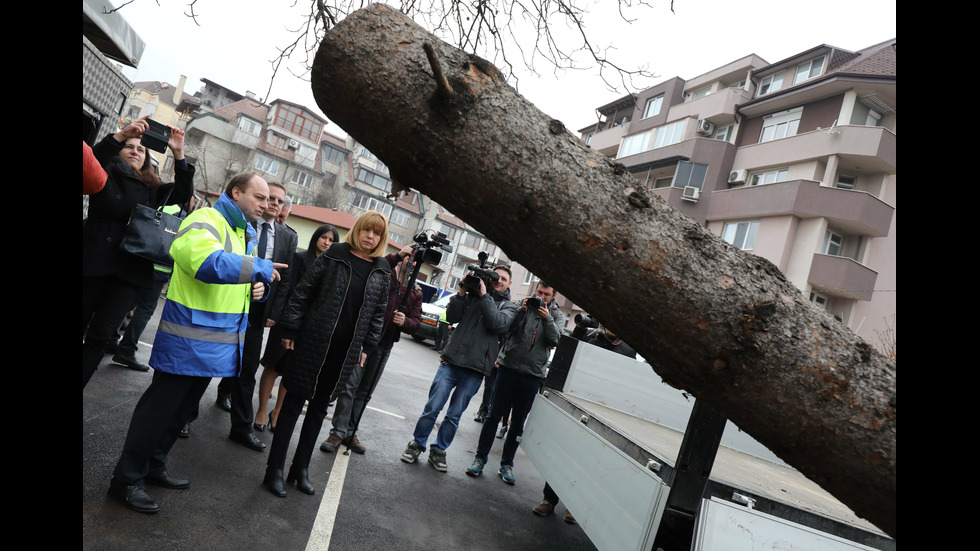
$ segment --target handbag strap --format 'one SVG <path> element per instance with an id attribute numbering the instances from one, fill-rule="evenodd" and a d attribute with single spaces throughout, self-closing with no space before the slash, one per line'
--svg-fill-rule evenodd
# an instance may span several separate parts
<path id="1" fill-rule="evenodd" d="M 173 191 L 176 186 L 176 183 L 172 183 L 170 188 L 162 203 L 157 206 L 156 210 L 161 211 L 166 205 L 167 207 L 167 202 Z"/>

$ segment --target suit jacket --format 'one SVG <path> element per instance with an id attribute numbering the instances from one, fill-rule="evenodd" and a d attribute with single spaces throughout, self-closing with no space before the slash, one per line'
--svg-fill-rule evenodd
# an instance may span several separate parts
<path id="1" fill-rule="evenodd" d="M 287 299 L 290 287 L 290 272 L 292 260 L 297 247 L 298 235 L 280 224 L 275 223 L 275 230 L 272 261 L 276 263 L 290 264 L 290 267 L 280 270 L 280 280 L 272 283 L 264 303 L 253 301 L 250 308 L 258 309 L 262 308 L 263 318 L 262 322 L 264 326 L 264 319 L 271 319 L 278 322 Z"/>

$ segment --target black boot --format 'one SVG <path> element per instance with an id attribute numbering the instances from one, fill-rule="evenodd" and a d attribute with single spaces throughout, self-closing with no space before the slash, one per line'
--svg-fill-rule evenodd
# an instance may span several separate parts
<path id="1" fill-rule="evenodd" d="M 286 479 L 287 483 L 292 484 L 295 480 L 298 490 L 309 495 L 313 495 L 315 490 L 308 478 L 308 468 L 299 468 L 294 465 L 292 465 Z"/>
<path id="2" fill-rule="evenodd" d="M 286 497 L 286 493 L 283 480 L 283 472 L 281 468 L 277 468 L 267 467 L 263 483 L 269 491 L 278 497 Z"/>

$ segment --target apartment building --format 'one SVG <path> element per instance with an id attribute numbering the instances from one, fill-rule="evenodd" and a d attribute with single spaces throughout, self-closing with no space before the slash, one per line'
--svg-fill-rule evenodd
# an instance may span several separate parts
<path id="1" fill-rule="evenodd" d="M 772 261 L 807 297 L 883 352 L 894 346 L 887 335 L 894 334 L 896 307 L 896 43 L 893 39 L 854 52 L 824 44 L 771 64 L 753 53 L 687 81 L 677 77 L 597 108 L 602 120 L 579 131 L 586 144 L 625 165 L 637 181 L 729 243 Z"/>

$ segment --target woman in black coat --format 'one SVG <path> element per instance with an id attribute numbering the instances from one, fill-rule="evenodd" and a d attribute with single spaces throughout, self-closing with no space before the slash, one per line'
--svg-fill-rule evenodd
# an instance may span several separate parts
<path id="1" fill-rule="evenodd" d="M 368 211 L 357 220 L 343 242 L 334 244 L 314 261 L 292 291 L 279 324 L 283 327 L 283 347 L 292 351 L 282 382 L 288 390 L 279 415 L 263 483 L 275 495 L 285 498 L 283 475 L 289 442 L 305 401 L 310 401 L 286 482 L 295 483 L 300 491 L 312 495 L 315 491 L 308 478 L 308 468 L 329 404 L 344 386 L 357 365 L 362 365 L 369 351 L 377 345 L 380 338 L 388 299 L 390 268 L 383 256 L 387 246 L 388 220 L 378 211 Z"/>
<path id="2" fill-rule="evenodd" d="M 265 352 L 261 360 L 263 370 L 259 384 L 259 403 L 253 425 L 256 430 L 264 430 L 266 426 L 266 418 L 268 414 L 268 425 L 271 431 L 274 431 L 287 389 L 280 383 L 276 404 L 272 411 L 267 413 L 268 401 L 276 379 L 281 375 L 287 362 L 287 351 L 282 345 L 282 325 L 277 323 L 269 331 Z M 339 233 L 332 225 L 323 224 L 314 231 L 306 251 L 295 251 L 291 262 L 289 290 L 295 287 L 309 266 L 334 243 L 339 242 Z"/>
<path id="3" fill-rule="evenodd" d="M 133 308 L 138 289 L 152 287 L 154 267 L 151 261 L 121 251 L 119 246 L 134 206 L 141 203 L 155 209 L 164 204 L 183 204 L 193 196 L 194 167 L 186 162 L 183 154 L 184 132 L 172 127 L 169 144 L 175 160 L 175 182 L 163 184 L 150 163 L 150 157 L 140 138 L 149 126 L 145 117 L 105 138 L 93 147 L 94 155 L 108 174 L 103 189 L 89 196 L 88 216 L 83 225 L 82 263 L 83 281 L 83 389 L 103 358 L 106 345 L 115 338 L 117 330 L 127 313 Z"/>

